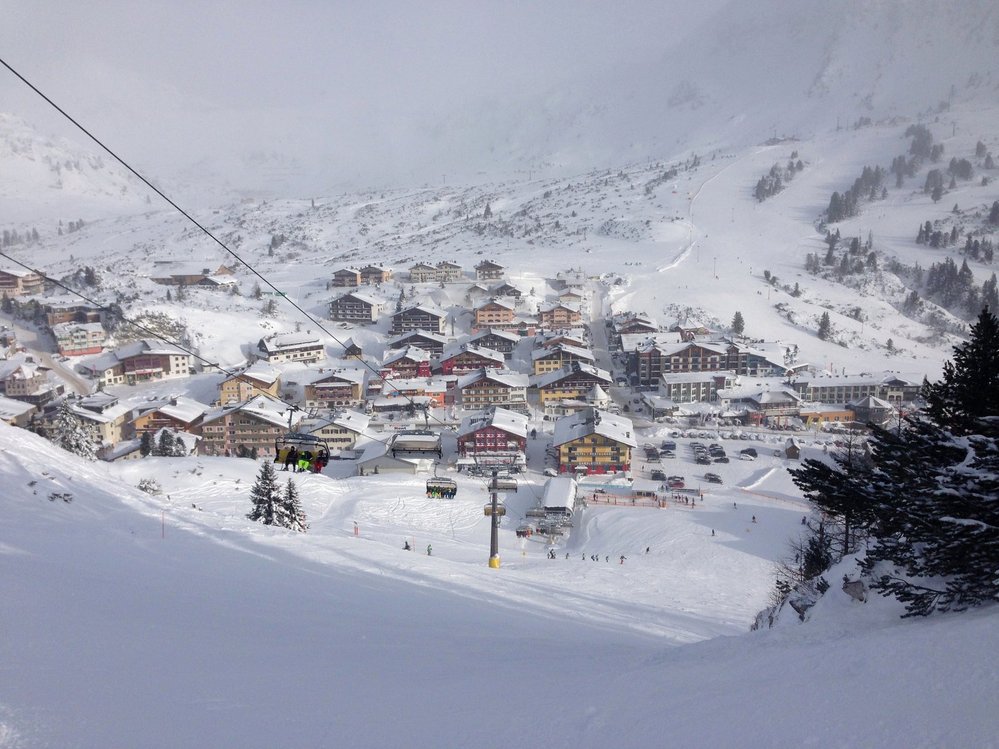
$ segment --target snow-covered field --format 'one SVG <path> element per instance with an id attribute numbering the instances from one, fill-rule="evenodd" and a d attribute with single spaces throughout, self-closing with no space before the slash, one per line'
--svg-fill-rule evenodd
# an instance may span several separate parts
<path id="1" fill-rule="evenodd" d="M 0 538 L 2 615 L 0 702 L 0 747 L 193 746 L 655 746 L 995 746 L 999 725 L 995 710 L 997 631 L 994 610 L 900 623 L 898 608 L 882 600 L 854 603 L 834 585 L 805 625 L 748 633 L 753 614 L 767 602 L 772 563 L 806 511 L 791 497 L 783 467 L 761 460 L 729 464 L 724 484 L 697 505 L 654 509 L 588 508 L 552 561 L 542 543 L 518 540 L 512 530 L 529 496 L 513 495 L 501 536 L 501 569 L 487 567 L 488 533 L 482 485 L 463 480 L 455 501 L 426 500 L 417 479 L 346 480 L 294 473 L 312 526 L 306 535 L 261 526 L 244 519 L 257 464 L 247 459 L 152 459 L 119 465 L 85 463 L 20 430 L 1 426 L 0 466 L 6 486 Z M 157 478 L 165 494 L 153 497 L 134 488 L 140 478 Z"/>

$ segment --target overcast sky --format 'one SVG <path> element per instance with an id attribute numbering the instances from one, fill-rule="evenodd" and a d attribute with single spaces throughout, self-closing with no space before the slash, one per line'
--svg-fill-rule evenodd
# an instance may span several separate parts
<path id="1" fill-rule="evenodd" d="M 306 171 L 316 162 L 341 164 L 352 181 L 377 183 L 390 161 L 403 162 L 421 148 L 426 132 L 477 102 L 523 101 L 620 66 L 656 59 L 670 44 L 721 6 L 724 0 L 614 0 L 550 0 L 543 2 L 424 1 L 181 2 L 155 3 L 107 1 L 92 3 L 31 1 L 3 3 L 2 47 L 4 59 L 121 152 L 151 170 L 176 169 L 206 159 L 223 164 L 241 154 L 293 156 Z M 0 107 L 24 117 L 46 132 L 62 127 L 58 117 L 44 108 L 6 70 L 0 78 Z"/>

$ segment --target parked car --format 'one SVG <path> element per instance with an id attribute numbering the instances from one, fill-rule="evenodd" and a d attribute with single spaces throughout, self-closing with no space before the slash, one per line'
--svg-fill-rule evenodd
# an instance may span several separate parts
<path id="1" fill-rule="evenodd" d="M 651 479 L 655 481 L 666 481 L 667 479 L 666 475 L 663 471 L 659 470 L 653 470 L 651 473 Z"/>
<path id="2" fill-rule="evenodd" d="M 723 483 L 722 478 L 718 474 L 712 473 L 705 473 L 704 477 L 706 481 L 710 483 L 714 483 L 719 484 Z"/>

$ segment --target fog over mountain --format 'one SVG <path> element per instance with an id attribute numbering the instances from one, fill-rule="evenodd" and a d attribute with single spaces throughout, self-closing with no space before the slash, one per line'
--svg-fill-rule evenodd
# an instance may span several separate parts
<path id="1" fill-rule="evenodd" d="M 191 4 L 139 9 L 125 3 L 102 3 L 99 8 L 62 4 L 13 8 L 3 32 L 6 60 L 140 167 L 201 192 L 224 189 L 300 196 L 347 188 L 446 181 L 521 170 L 552 175 L 715 146 L 737 147 L 780 133 L 801 135 L 858 119 L 922 113 L 955 96 L 994 94 L 999 80 L 999 13 L 985 0 L 954 2 L 839 2 L 768 0 L 760 3 L 666 2 L 511 4 L 500 9 L 482 3 L 380 4 L 300 3 L 280 10 L 263 3 L 241 4 L 238 9 L 208 9 Z M 5 70 L 0 87 L 7 108 L 47 132 L 67 133 L 62 120 Z"/>

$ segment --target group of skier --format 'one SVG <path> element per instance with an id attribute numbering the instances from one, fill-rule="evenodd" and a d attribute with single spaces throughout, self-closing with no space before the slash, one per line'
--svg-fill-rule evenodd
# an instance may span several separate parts
<path id="1" fill-rule="evenodd" d="M 308 449 L 300 451 L 293 445 L 281 449 L 276 457 L 275 462 L 283 463 L 283 470 L 287 471 L 290 467 L 293 472 L 305 472 L 320 473 L 328 463 L 329 455 L 324 449 L 314 453 Z"/>

